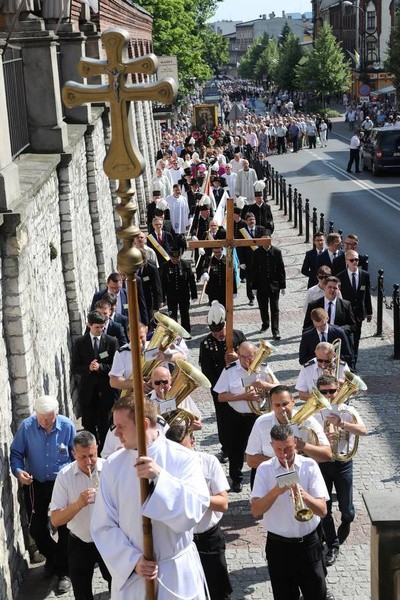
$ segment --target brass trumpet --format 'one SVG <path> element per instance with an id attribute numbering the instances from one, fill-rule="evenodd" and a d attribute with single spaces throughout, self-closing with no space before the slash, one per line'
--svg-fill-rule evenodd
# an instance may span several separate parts
<path id="1" fill-rule="evenodd" d="M 275 350 L 274 346 L 265 340 L 259 339 L 259 346 L 256 355 L 248 369 L 248 375 L 251 375 L 260 371 L 260 367 L 265 361 Z M 261 400 L 259 401 L 246 401 L 249 407 L 253 413 L 259 416 L 270 411 L 269 398 L 269 392 L 259 392 Z M 268 373 L 269 377 L 269 383 L 279 384 L 279 382 L 275 375 L 272 373 Z M 253 386 L 245 386 L 245 391 L 247 392 L 251 390 Z"/>
<path id="2" fill-rule="evenodd" d="M 302 497 L 300 487 L 298 483 L 291 487 L 290 486 L 290 490 L 294 506 L 294 516 L 297 521 L 301 522 L 305 522 L 311 519 L 314 515 L 313 511 L 306 506 Z M 292 472 L 289 468 L 286 455 L 284 460 L 285 466 L 288 472 Z"/>

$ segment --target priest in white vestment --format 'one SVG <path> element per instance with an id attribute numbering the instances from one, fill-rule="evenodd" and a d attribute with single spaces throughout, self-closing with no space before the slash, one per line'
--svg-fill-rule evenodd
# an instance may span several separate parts
<path id="1" fill-rule="evenodd" d="M 255 169 L 249 167 L 249 161 L 243 159 L 243 169 L 239 170 L 236 180 L 235 187 L 235 196 L 242 196 L 246 198 L 249 205 L 255 202 L 255 195 L 254 184 L 258 179 Z"/>
<path id="2" fill-rule="evenodd" d="M 145 432 L 147 444 L 147 457 L 138 457 L 134 405 L 132 397 L 126 396 L 114 403 L 113 414 L 116 433 L 125 447 L 110 456 L 103 467 L 99 491 L 96 498 L 91 524 L 92 537 L 112 576 L 112 600 L 141 600 L 145 598 L 145 579 L 156 579 L 156 600 L 206 600 L 204 575 L 196 548 L 193 542 L 193 528 L 202 518 L 210 503 L 208 488 L 197 457 L 193 452 L 166 439 L 156 429 L 156 409 L 150 401 L 145 401 Z M 142 515 L 151 518 L 155 561 L 146 560 L 143 556 Z M 140 497 L 140 478 L 150 479 L 153 490 L 142 506 Z"/>
<path id="3" fill-rule="evenodd" d="M 182 195 L 180 186 L 177 184 L 173 186 L 173 193 L 165 198 L 168 204 L 168 207 L 170 211 L 170 219 L 175 232 L 179 234 L 185 234 L 189 225 L 189 208 L 187 199 Z"/>

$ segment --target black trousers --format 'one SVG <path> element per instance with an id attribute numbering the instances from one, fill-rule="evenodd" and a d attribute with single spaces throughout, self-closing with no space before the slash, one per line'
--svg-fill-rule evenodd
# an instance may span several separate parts
<path id="1" fill-rule="evenodd" d="M 221 446 L 221 448 L 224 454 L 228 454 L 227 453 L 228 442 L 227 441 L 229 434 L 228 424 L 229 416 L 227 417 L 230 407 L 227 403 L 223 403 L 218 401 L 218 393 L 211 391 L 215 409 L 217 426 L 218 436 Z"/>
<path id="2" fill-rule="evenodd" d="M 50 528 L 48 514 L 48 510 L 55 481 L 39 482 L 35 478 L 30 486 L 24 486 L 24 492 L 25 504 L 30 525 L 30 533 L 36 544 L 38 550 L 46 559 L 50 563 L 54 563 L 54 569 L 58 577 L 61 577 L 68 574 L 67 546 L 68 538 L 68 531 L 66 525 L 58 527 L 58 543 L 50 536 Z"/>
<path id="3" fill-rule="evenodd" d="M 273 592 L 274 600 L 298 600 L 302 591 L 304 600 L 326 600 L 326 590 L 325 571 L 322 546 L 318 533 L 314 531 L 300 543 L 292 543 L 279 540 L 272 534 L 268 534 L 266 546 L 266 555 Z"/>
<path id="4" fill-rule="evenodd" d="M 271 327 L 273 335 L 278 334 L 279 336 L 279 298 L 280 290 L 273 291 L 268 284 L 261 290 L 257 290 L 257 299 L 263 327 L 269 328 L 270 324 L 270 316 L 271 318 Z"/>
<path id="5" fill-rule="evenodd" d="M 228 572 L 225 554 L 225 537 L 218 524 L 206 532 L 199 534 L 194 534 L 194 541 L 198 550 L 209 590 L 211 600 L 228 600 L 232 590 Z"/>
<path id="6" fill-rule="evenodd" d="M 347 171 L 350 172 L 354 161 L 355 165 L 355 171 L 358 172 L 359 170 L 359 160 L 360 152 L 359 148 L 355 149 L 350 149 L 350 156 L 349 161 L 347 167 Z"/>
<path id="7" fill-rule="evenodd" d="M 228 404 L 229 411 L 227 411 L 226 419 L 227 425 L 226 431 L 228 432 L 227 443 L 227 452 L 229 460 L 229 475 L 234 483 L 243 481 L 243 476 L 242 471 L 244 460 L 244 455 L 248 440 L 250 434 L 255 421 L 257 419 L 257 415 L 250 413 L 241 414 L 236 411 Z"/>
<path id="8" fill-rule="evenodd" d="M 190 300 L 186 298 L 180 298 L 177 296 L 172 297 L 167 295 L 167 299 L 168 313 L 171 318 L 178 321 L 178 308 L 179 308 L 181 324 L 183 328 L 187 330 L 189 334 L 191 331 L 189 312 Z"/>
<path id="9" fill-rule="evenodd" d="M 99 447 L 99 452 L 101 452 L 110 424 L 110 420 L 111 410 L 114 402 L 113 399 L 104 396 L 101 392 L 95 391 L 89 403 L 86 403 L 87 398 L 81 405 L 82 426 L 96 437 Z"/>
<path id="10" fill-rule="evenodd" d="M 103 577 L 109 584 L 109 589 L 111 589 L 111 576 L 105 564 L 94 543 L 86 543 L 76 536 L 70 533 L 68 541 L 68 557 L 69 571 L 74 592 L 75 600 L 93 600 L 92 583 L 95 565 L 98 564 Z"/>

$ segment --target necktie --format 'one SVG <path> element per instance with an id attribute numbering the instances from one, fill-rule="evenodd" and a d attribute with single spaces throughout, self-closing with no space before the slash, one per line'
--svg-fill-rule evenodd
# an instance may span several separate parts
<path id="1" fill-rule="evenodd" d="M 333 258 L 334 260 L 337 256 L 337 252 L 333 252 Z"/>
<path id="2" fill-rule="evenodd" d="M 250 232 L 251 237 L 254 238 L 254 229 L 251 229 Z"/>
<path id="3" fill-rule="evenodd" d="M 352 273 L 352 285 L 354 293 L 356 294 L 357 290 L 356 280 L 356 276 L 355 273 Z"/>
<path id="4" fill-rule="evenodd" d="M 93 343 L 93 347 L 94 353 L 96 360 L 99 356 L 99 341 L 97 337 L 94 337 Z"/>
<path id="5" fill-rule="evenodd" d="M 158 241 L 161 246 L 162 243 L 162 234 L 158 234 Z"/>
<path id="6" fill-rule="evenodd" d="M 332 305 L 333 303 L 330 301 L 328 305 L 328 311 L 329 323 L 331 323 L 331 319 Z"/>
<path id="7" fill-rule="evenodd" d="M 322 332 L 321 335 L 321 342 L 326 342 L 327 340 L 326 341 L 326 336 L 324 332 Z"/>

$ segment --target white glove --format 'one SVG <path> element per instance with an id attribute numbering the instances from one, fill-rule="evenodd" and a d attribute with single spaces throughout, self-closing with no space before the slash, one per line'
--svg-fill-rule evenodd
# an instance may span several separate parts
<path id="1" fill-rule="evenodd" d="M 197 236 L 193 235 L 192 236 L 192 241 L 198 241 L 198 240 Z"/>
<path id="2" fill-rule="evenodd" d="M 207 273 L 203 273 L 201 277 L 200 276 L 200 281 L 201 283 L 208 282 L 210 278 L 209 274 Z"/>
<path id="3" fill-rule="evenodd" d="M 197 249 L 199 250 L 199 255 L 201 256 L 205 255 L 205 250 L 206 249 L 202 248 Z"/>
<path id="4" fill-rule="evenodd" d="M 281 292 L 282 295 L 284 296 L 286 292 L 286 289 L 282 289 Z"/>
<path id="5" fill-rule="evenodd" d="M 240 269 L 245 270 L 246 268 L 246 264 L 240 264 Z"/>

